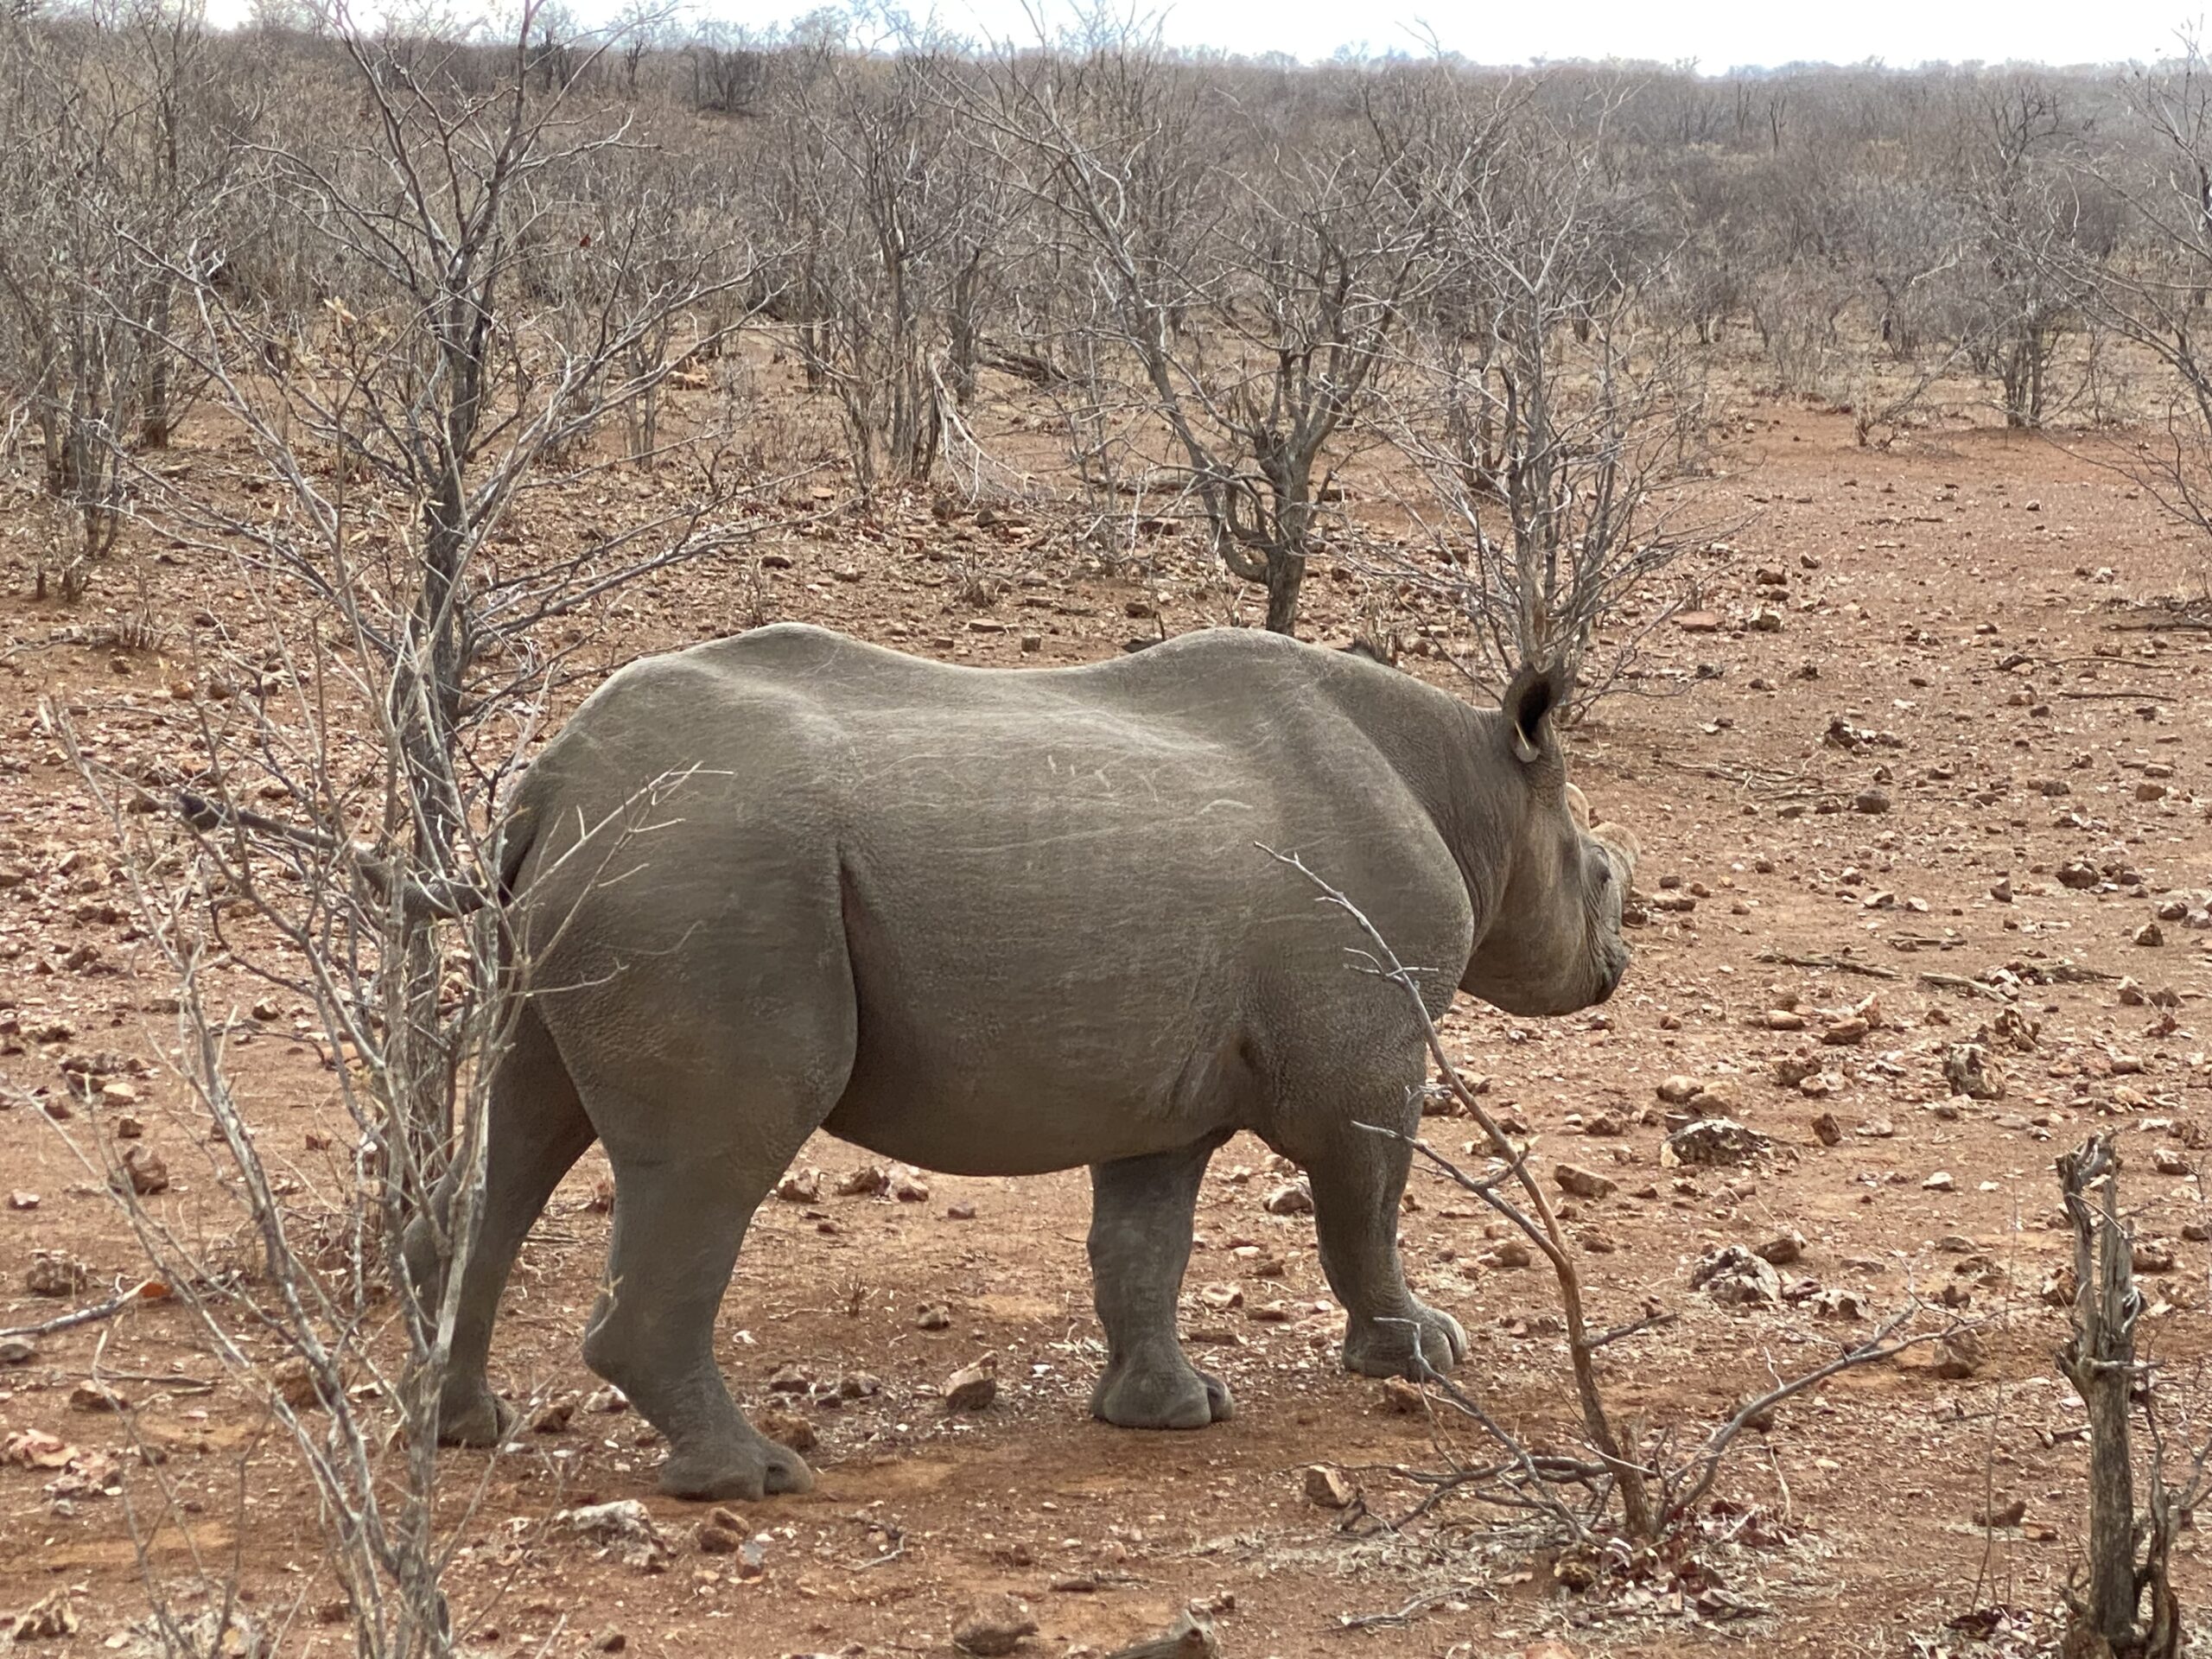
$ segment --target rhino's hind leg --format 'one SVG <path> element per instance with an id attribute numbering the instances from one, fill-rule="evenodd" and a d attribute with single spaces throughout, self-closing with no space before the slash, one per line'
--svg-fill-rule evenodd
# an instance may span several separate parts
<path id="1" fill-rule="evenodd" d="M 763 1174 L 747 1157 L 677 1146 L 644 1157 L 615 1155 L 615 1207 L 607 1280 L 587 1327 L 584 1357 L 593 1370 L 618 1387 L 671 1444 L 658 1485 L 671 1496 L 702 1500 L 759 1499 L 770 1493 L 810 1491 L 814 1476 L 799 1455 L 764 1438 L 747 1421 L 732 1399 L 712 1352 L 715 1320 L 752 1214 L 783 1166 Z"/>
<path id="2" fill-rule="evenodd" d="M 1408 1146 L 1356 1128 L 1349 1117 L 1342 1126 L 1342 1139 L 1306 1161 L 1315 1208 L 1319 1249 L 1325 1273 L 1348 1315 L 1343 1352 L 1346 1368 L 1361 1375 L 1419 1376 L 1415 1347 L 1428 1366 L 1440 1373 L 1448 1370 L 1467 1351 L 1466 1338 L 1456 1319 L 1415 1300 L 1406 1285 L 1396 1246 L 1397 1217 L 1412 1155 Z M 1389 1123 L 1391 1115 L 1380 1114 L 1366 1121 Z"/>
<path id="3" fill-rule="evenodd" d="M 1233 1415 L 1233 1402 L 1225 1383 L 1192 1367 L 1180 1345 L 1175 1323 L 1179 1289 L 1190 1253 L 1196 1201 L 1207 1161 L 1224 1137 L 1211 1136 L 1183 1148 L 1092 1166 L 1093 1214 L 1088 1242 L 1096 1309 L 1107 1337 L 1108 1364 L 1091 1399 L 1094 1415 L 1118 1426 L 1160 1429 L 1202 1427 Z"/>
<path id="4" fill-rule="evenodd" d="M 559 1182 L 593 1141 L 594 1133 L 553 1043 L 533 1008 L 523 1008 L 490 1092 L 483 1205 L 472 1249 L 463 1267 L 450 1357 L 441 1392 L 437 1433 L 443 1445 L 495 1446 L 511 1427 L 512 1413 L 491 1393 L 486 1364 L 502 1293 L 520 1247 Z M 429 1220 L 417 1217 L 405 1239 L 408 1266 L 418 1293 L 434 1308 L 442 1291 L 437 1248 Z M 450 1180 L 435 1199 L 442 1208 L 451 1203 Z"/>

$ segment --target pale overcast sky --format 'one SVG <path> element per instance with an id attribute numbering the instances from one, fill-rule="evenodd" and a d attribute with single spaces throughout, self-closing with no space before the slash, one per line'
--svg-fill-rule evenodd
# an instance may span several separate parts
<path id="1" fill-rule="evenodd" d="M 1482 5 L 1445 0 L 1181 0 L 1165 9 L 1165 35 L 1174 44 L 1224 48 L 1248 54 L 1276 49 L 1314 60 L 1350 44 L 1374 51 L 1418 50 L 1429 33 L 1470 60 L 1487 63 L 1611 57 L 1670 62 L 1693 59 L 1704 73 L 1802 60 L 1853 63 L 1875 58 L 1898 67 L 1930 60 L 2031 60 L 2055 64 L 2147 61 L 2169 53 L 2181 30 L 2202 18 L 2202 8 L 2182 10 L 2169 0 L 1713 0 L 1693 5 L 1661 0 L 1527 0 Z M 1020 0 L 935 0 L 935 16 L 956 34 L 1031 35 Z M 808 7 L 805 0 L 709 0 L 698 12 L 752 29 L 772 28 Z M 907 0 L 916 16 L 931 11 L 930 0 Z"/>

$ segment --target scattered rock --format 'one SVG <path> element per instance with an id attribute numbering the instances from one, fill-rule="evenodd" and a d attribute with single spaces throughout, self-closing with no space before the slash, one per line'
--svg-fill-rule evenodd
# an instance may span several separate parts
<path id="1" fill-rule="evenodd" d="M 1616 1191 L 1616 1183 L 1610 1179 L 1577 1165 L 1561 1164 L 1554 1169 L 1554 1180 L 1562 1190 L 1573 1197 L 1587 1200 L 1601 1199 Z"/>
<path id="2" fill-rule="evenodd" d="M 2145 1274 L 2160 1274 L 2172 1272 L 2176 1266 L 2176 1252 L 2171 1242 L 2158 1238 L 2139 1238 L 2133 1242 L 2132 1251 L 2132 1265 L 2136 1273 Z"/>
<path id="3" fill-rule="evenodd" d="M 901 1170 L 891 1182 L 890 1192 L 895 1200 L 903 1203 L 926 1203 L 931 1196 L 930 1187 L 914 1172 Z"/>
<path id="4" fill-rule="evenodd" d="M 1811 1126 L 1815 1137 L 1823 1146 L 1833 1147 L 1840 1143 L 1843 1135 L 1840 1124 L 1833 1114 L 1824 1112 L 1815 1117 Z"/>
<path id="5" fill-rule="evenodd" d="M 1952 1381 L 1965 1380 L 1977 1374 L 1982 1363 L 1983 1351 L 1980 1338 L 1972 1330 L 1963 1329 L 1948 1334 L 1938 1340 L 1931 1368 L 1936 1377 Z"/>
<path id="6" fill-rule="evenodd" d="M 531 1431 L 542 1434 L 556 1434 L 563 1432 L 569 1427 L 576 1409 L 577 1402 L 573 1395 L 559 1397 L 550 1401 L 533 1414 L 528 1424 Z"/>
<path id="7" fill-rule="evenodd" d="M 2137 946 L 2152 947 L 2162 946 L 2165 942 L 2164 930 L 2158 922 L 2152 921 L 2145 924 L 2133 935 L 2133 941 Z"/>
<path id="8" fill-rule="evenodd" d="M 668 1547 L 643 1503 L 632 1498 L 585 1506 L 557 1513 L 556 1520 L 571 1531 L 593 1542 L 614 1549 L 626 1566 L 650 1572 L 664 1571 L 669 1560 Z"/>
<path id="9" fill-rule="evenodd" d="M 952 1316 L 949 1306 L 943 1303 L 924 1305 L 918 1312 L 915 1319 L 915 1328 L 926 1332 L 942 1331 L 950 1327 L 952 1323 Z"/>
<path id="10" fill-rule="evenodd" d="M 953 1636 L 953 1645 L 962 1652 L 986 1659 L 1013 1654 L 1027 1638 L 1036 1634 L 1039 1627 L 1025 1605 L 1010 1597 L 976 1612 L 960 1624 Z"/>
<path id="11" fill-rule="evenodd" d="M 1682 1104 L 1688 1103 L 1700 1091 L 1701 1085 L 1695 1078 L 1682 1075 L 1673 1075 L 1664 1079 L 1657 1085 L 1656 1093 L 1659 1099 L 1668 1103 Z"/>
<path id="12" fill-rule="evenodd" d="M 1938 1170 L 1924 1179 L 1921 1185 L 1924 1190 L 1941 1192 L 1949 1192 L 1955 1190 L 1955 1180 L 1948 1172 Z"/>
<path id="13" fill-rule="evenodd" d="M 773 1189 L 776 1198 L 789 1202 L 808 1204 L 817 1202 L 821 1198 L 823 1178 L 822 1170 L 810 1168 L 787 1173 Z"/>
<path id="14" fill-rule="evenodd" d="M 1767 1137 L 1728 1117 L 1700 1118 L 1669 1136 L 1661 1147 L 1661 1162 L 1663 1166 L 1739 1165 L 1753 1159 L 1769 1144 Z"/>
<path id="15" fill-rule="evenodd" d="M 1801 1260 L 1805 1248 L 1805 1240 L 1801 1234 L 1792 1230 L 1779 1234 L 1755 1247 L 1754 1253 L 1770 1265 L 1778 1268 L 1792 1265 Z"/>
<path id="16" fill-rule="evenodd" d="M 153 1148 L 142 1142 L 130 1145 L 122 1155 L 123 1172 L 132 1192 L 141 1197 L 156 1195 L 168 1190 L 170 1183 L 165 1162 Z"/>
<path id="17" fill-rule="evenodd" d="M 1853 804 L 1855 810 L 1865 815 L 1880 815 L 1888 813 L 1891 808 L 1891 798 L 1881 789 L 1869 788 L 1859 792 L 1854 797 Z"/>
<path id="18" fill-rule="evenodd" d="M 836 1182 L 834 1191 L 838 1197 L 878 1197 L 887 1193 L 891 1187 L 891 1176 L 881 1166 L 864 1165 L 849 1173 Z"/>
<path id="19" fill-rule="evenodd" d="M 17 1335 L 0 1339 L 0 1365 L 16 1366 L 29 1363 L 37 1357 L 38 1348 L 32 1339 Z"/>
<path id="20" fill-rule="evenodd" d="M 2024 1499 L 2015 1498 L 2003 1504 L 1975 1512 L 1973 1517 L 1973 1524 L 1978 1527 L 1993 1529 L 2017 1527 L 2024 1520 L 2027 1506 Z"/>
<path id="21" fill-rule="evenodd" d="M 1264 1199 L 1263 1207 L 1267 1213 L 1278 1216 L 1312 1214 L 1314 1207 L 1309 1183 L 1304 1176 L 1276 1188 Z"/>
<path id="22" fill-rule="evenodd" d="M 6 1621 L 6 1626 L 13 1642 L 67 1638 L 78 1633 L 79 1620 L 70 1599 L 69 1590 L 57 1589 L 24 1611 Z"/>
<path id="23" fill-rule="evenodd" d="M 989 1408 L 995 1401 L 998 1385 L 995 1374 L 995 1362 L 988 1357 L 955 1371 L 944 1388 L 944 1408 L 950 1412 L 977 1412 Z"/>
<path id="24" fill-rule="evenodd" d="M 69 1398 L 71 1408 L 80 1411 L 102 1414 L 118 1414 L 129 1409 L 130 1401 L 120 1392 L 97 1382 L 86 1381 L 79 1382 L 73 1388 Z"/>
<path id="25" fill-rule="evenodd" d="M 1942 1064 L 1944 1077 L 1952 1094 L 1985 1102 L 2004 1099 L 2007 1088 L 2001 1068 L 1997 1065 L 1988 1047 L 1981 1042 L 1955 1044 L 1947 1049 Z"/>
<path id="26" fill-rule="evenodd" d="M 86 1264 L 64 1251 L 39 1249 L 32 1251 L 32 1260 L 25 1273 L 24 1286 L 30 1294 L 54 1298 L 64 1298 L 79 1294 L 88 1287 L 92 1274 Z"/>
<path id="27" fill-rule="evenodd" d="M 701 1553 L 709 1554 L 732 1554 L 737 1553 L 749 1535 L 749 1529 L 741 1516 L 727 1507 L 716 1506 L 699 1526 L 695 1535 L 695 1541 Z"/>
<path id="28" fill-rule="evenodd" d="M 1714 1302 L 1732 1306 L 1772 1306 L 1780 1302 L 1782 1288 L 1779 1275 L 1773 1266 L 1741 1245 L 1726 1245 L 1706 1255 L 1693 1269 L 1689 1281 L 1691 1289 L 1702 1291 Z"/>
<path id="29" fill-rule="evenodd" d="M 1303 1478 L 1305 1493 L 1309 1502 L 1325 1509 L 1342 1510 L 1350 1506 L 1357 1497 L 1357 1489 L 1344 1474 L 1328 1465 L 1318 1464 L 1306 1467 Z"/>
<path id="30" fill-rule="evenodd" d="M 754 1412 L 753 1425 L 765 1438 L 803 1455 L 813 1451 L 820 1445 L 820 1435 L 814 1425 L 806 1418 L 780 1406 L 770 1405 Z"/>

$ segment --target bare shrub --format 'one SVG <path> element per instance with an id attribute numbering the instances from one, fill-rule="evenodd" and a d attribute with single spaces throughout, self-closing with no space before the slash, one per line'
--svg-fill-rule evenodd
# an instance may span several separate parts
<path id="1" fill-rule="evenodd" d="M 1704 372 L 1679 335 L 1648 322 L 1647 295 L 1663 282 L 1673 252 L 1661 226 L 1643 226 L 1602 163 L 1609 109 L 1586 111 L 1580 131 L 1548 113 L 1517 113 L 1478 172 L 1457 188 L 1440 232 L 1446 258 L 1443 297 L 1395 391 L 1396 442 L 1434 492 L 1436 509 L 1412 503 L 1442 561 L 1405 567 L 1403 577 L 1451 601 L 1475 624 L 1477 678 L 1500 685 L 1521 663 L 1556 662 L 1572 672 L 1580 707 L 1611 690 L 1632 667 L 1638 642 L 1672 610 L 1671 599 L 1649 600 L 1647 588 L 1684 550 L 1711 537 L 1685 523 L 1685 502 L 1664 494 L 1693 470 L 1705 424 Z"/>

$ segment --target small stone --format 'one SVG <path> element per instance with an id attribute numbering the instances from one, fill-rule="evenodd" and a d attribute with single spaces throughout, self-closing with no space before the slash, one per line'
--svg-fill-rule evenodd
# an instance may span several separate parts
<path id="1" fill-rule="evenodd" d="M 132 1192 L 140 1196 L 154 1196 L 168 1190 L 170 1183 L 165 1163 L 150 1147 L 139 1143 L 128 1147 L 122 1158 L 124 1171 Z"/>
<path id="2" fill-rule="evenodd" d="M 1023 1605 L 1009 1597 L 996 1604 L 975 1612 L 955 1630 L 953 1645 L 963 1652 L 986 1659 L 1013 1654 L 1024 1640 L 1036 1634 L 1039 1626 Z"/>
<path id="3" fill-rule="evenodd" d="M 823 1173 L 819 1169 L 810 1168 L 786 1173 L 775 1187 L 774 1197 L 787 1202 L 807 1204 L 818 1202 L 822 1192 Z"/>
<path id="4" fill-rule="evenodd" d="M 2176 1253 L 2171 1244 L 2162 1238 L 2136 1239 L 2132 1249 L 2132 1265 L 2136 1274 L 2159 1274 L 2173 1272 L 2176 1265 Z"/>
<path id="5" fill-rule="evenodd" d="M 1983 1357 L 1980 1338 L 1971 1329 L 1964 1329 L 1947 1334 L 1937 1341 L 1932 1369 L 1937 1378 L 1953 1381 L 1963 1380 L 1978 1374 Z"/>
<path id="6" fill-rule="evenodd" d="M 895 1200 L 903 1203 L 926 1203 L 931 1196 L 931 1189 L 918 1175 L 909 1171 L 901 1171 L 892 1181 L 890 1192 Z"/>
<path id="7" fill-rule="evenodd" d="M 753 1417 L 754 1426 L 765 1438 L 803 1455 L 814 1450 L 820 1443 L 819 1433 L 809 1420 L 780 1406 L 770 1405 L 757 1411 Z"/>
<path id="8" fill-rule="evenodd" d="M 1871 1139 L 1892 1139 L 1896 1134 L 1895 1123 L 1887 1116 L 1877 1116 L 1861 1122 L 1853 1132 L 1860 1137 Z"/>
<path id="9" fill-rule="evenodd" d="M 1955 1180 L 1948 1172 L 1938 1170 L 1924 1179 L 1921 1185 L 1924 1190 L 1940 1192 L 1949 1192 L 1955 1190 Z"/>
<path id="10" fill-rule="evenodd" d="M 27 1190 L 20 1189 L 10 1192 L 7 1206 L 12 1210 L 21 1211 L 35 1211 L 41 1204 L 41 1197 L 37 1192 Z"/>
<path id="11" fill-rule="evenodd" d="M 0 1338 L 0 1365 L 15 1366 L 28 1364 L 37 1357 L 38 1350 L 35 1342 L 26 1338 L 17 1336 Z"/>
<path id="12" fill-rule="evenodd" d="M 1278 1216 L 1312 1214 L 1314 1207 L 1309 1183 L 1302 1177 L 1272 1191 L 1264 1201 L 1263 1207 L 1267 1213 Z"/>
<path id="13" fill-rule="evenodd" d="M 1510 1237 L 1499 1241 L 1480 1258 L 1484 1264 L 1499 1269 L 1514 1270 L 1525 1268 L 1531 1265 L 1533 1259 L 1529 1245 L 1519 1238 Z"/>
<path id="14" fill-rule="evenodd" d="M 1427 1400 L 1421 1389 L 1405 1379 L 1394 1377 L 1384 1380 L 1381 1391 L 1382 1403 L 1386 1411 L 1398 1414 L 1423 1414 L 1427 1408 Z"/>
<path id="15" fill-rule="evenodd" d="M 1824 1030 L 1821 1039 L 1824 1044 L 1835 1046 L 1850 1046 L 1860 1044 L 1872 1028 L 1868 1020 L 1862 1017 L 1853 1015 L 1834 1022 Z"/>
<path id="16" fill-rule="evenodd" d="M 2166 1176 L 2187 1176 L 2193 1173 L 2190 1161 L 2181 1149 L 2168 1146 L 2158 1146 L 2152 1150 L 2152 1164 L 2157 1173 Z"/>
<path id="17" fill-rule="evenodd" d="M 32 1294 L 61 1299 L 81 1293 L 90 1282 L 90 1270 L 85 1264 L 65 1252 L 35 1249 L 24 1278 L 25 1288 Z"/>
<path id="18" fill-rule="evenodd" d="M 321 1407 L 321 1395 L 315 1384 L 314 1371 L 306 1357 L 295 1356 L 278 1363 L 270 1374 L 272 1391 L 293 1409 L 301 1411 L 318 1409 Z"/>
<path id="19" fill-rule="evenodd" d="M 1891 798 L 1886 792 L 1878 789 L 1870 788 L 1858 793 L 1853 799 L 1854 810 L 1866 815 L 1881 815 L 1890 811 L 1892 804 Z"/>
<path id="20" fill-rule="evenodd" d="M 1561 1164 L 1554 1169 L 1554 1180 L 1562 1190 L 1573 1197 L 1588 1200 L 1595 1200 L 1607 1197 L 1616 1190 L 1616 1183 L 1608 1178 L 1581 1166 L 1571 1164 Z"/>
<path id="21" fill-rule="evenodd" d="M 601 1632 L 592 1638 L 592 1646 L 596 1651 L 610 1654 L 618 1654 L 626 1651 L 628 1644 L 626 1634 L 620 1630 L 610 1629 Z"/>
<path id="22" fill-rule="evenodd" d="M 695 1535 L 695 1541 L 701 1553 L 710 1554 L 732 1554 L 737 1553 L 749 1535 L 749 1530 L 743 1518 L 734 1511 L 724 1506 L 716 1506 L 700 1525 Z"/>
<path id="23" fill-rule="evenodd" d="M 878 1197 L 888 1192 L 891 1186 L 891 1177 L 881 1166 L 865 1165 L 850 1172 L 836 1182 L 835 1191 L 837 1197 Z"/>
<path id="24" fill-rule="evenodd" d="M 1770 1265 L 1778 1268 L 1794 1264 L 1802 1258 L 1805 1247 L 1805 1241 L 1802 1235 L 1793 1230 L 1777 1235 L 1754 1248 L 1754 1253 Z"/>
<path id="25" fill-rule="evenodd" d="M 124 1412 L 129 1408 L 129 1401 L 123 1394 L 102 1384 L 88 1381 L 79 1382 L 72 1390 L 68 1401 L 73 1408 L 90 1413 L 113 1414 Z"/>
<path id="26" fill-rule="evenodd" d="M 2156 920 L 2145 924 L 2133 935 L 2133 941 L 2137 946 L 2150 947 L 2162 946 L 2165 943 L 2164 930 Z"/>
<path id="27" fill-rule="evenodd" d="M 2010 878 L 2006 877 L 1993 884 L 1990 889 L 1990 896 L 1996 903 L 2010 905 L 2015 901 L 2015 892 Z"/>
<path id="28" fill-rule="evenodd" d="M 947 1382 L 943 1394 L 945 1409 L 955 1412 L 976 1412 L 988 1408 L 995 1401 L 998 1386 L 994 1372 L 994 1363 L 987 1359 L 957 1370 Z"/>
<path id="29" fill-rule="evenodd" d="M 1340 1471 L 1325 1465 L 1313 1465 L 1305 1469 L 1303 1478 L 1304 1489 L 1307 1500 L 1319 1507 L 1332 1510 L 1342 1510 L 1349 1507 L 1357 1497 L 1357 1488 Z"/>
<path id="30" fill-rule="evenodd" d="M 1951 1046 L 1947 1049 L 1942 1065 L 1944 1077 L 1952 1094 L 1984 1101 L 2003 1100 L 2007 1089 L 2003 1073 L 1986 1045 L 1975 1041 Z"/>
<path id="31" fill-rule="evenodd" d="M 563 1432 L 569 1427 L 578 1403 L 573 1396 L 563 1396 L 547 1402 L 533 1414 L 529 1421 L 529 1427 L 532 1432 L 542 1434 L 556 1434 Z"/>
<path id="32" fill-rule="evenodd" d="M 1824 1112 L 1815 1117 L 1811 1126 L 1815 1137 L 1823 1146 L 1833 1147 L 1840 1143 L 1843 1135 L 1840 1124 L 1833 1114 Z"/>
<path id="33" fill-rule="evenodd" d="M 1743 1164 L 1758 1154 L 1768 1143 L 1765 1136 L 1728 1117 L 1700 1119 L 1669 1135 L 1661 1147 L 1662 1166 L 1685 1165 L 1714 1166 Z"/>
<path id="34" fill-rule="evenodd" d="M 926 1332 L 942 1331 L 950 1327 L 952 1323 L 952 1316 L 949 1306 L 943 1303 L 933 1303 L 924 1306 L 918 1311 L 915 1320 L 915 1328 Z"/>
<path id="35" fill-rule="evenodd" d="M 2139 1007 L 2146 1003 L 2147 998 L 2140 984 L 2132 977 L 2123 977 L 2116 988 L 2116 997 L 2120 1006 Z"/>
<path id="36" fill-rule="evenodd" d="M 1739 1245 L 1727 1245 L 1707 1254 L 1694 1268 L 1689 1281 L 1692 1290 L 1701 1290 L 1714 1301 L 1727 1306 L 1773 1306 L 1781 1299 L 1781 1279 L 1773 1266 Z"/>
<path id="37" fill-rule="evenodd" d="M 2027 1506 L 2024 1499 L 2015 1498 L 2006 1503 L 1975 1512 L 1973 1517 L 1973 1525 L 1989 1529 L 2014 1527 L 2019 1525 L 2024 1516 Z"/>
<path id="38" fill-rule="evenodd" d="M 977 1212 L 975 1205 L 963 1201 L 950 1205 L 945 1211 L 945 1218 L 956 1221 L 968 1221 L 975 1219 Z"/>
<path id="39" fill-rule="evenodd" d="M 1663 1079 L 1656 1087 L 1657 1097 L 1664 1103 L 1678 1104 L 1687 1103 L 1699 1092 L 1701 1086 L 1695 1078 L 1681 1075 L 1675 1075 Z"/>

